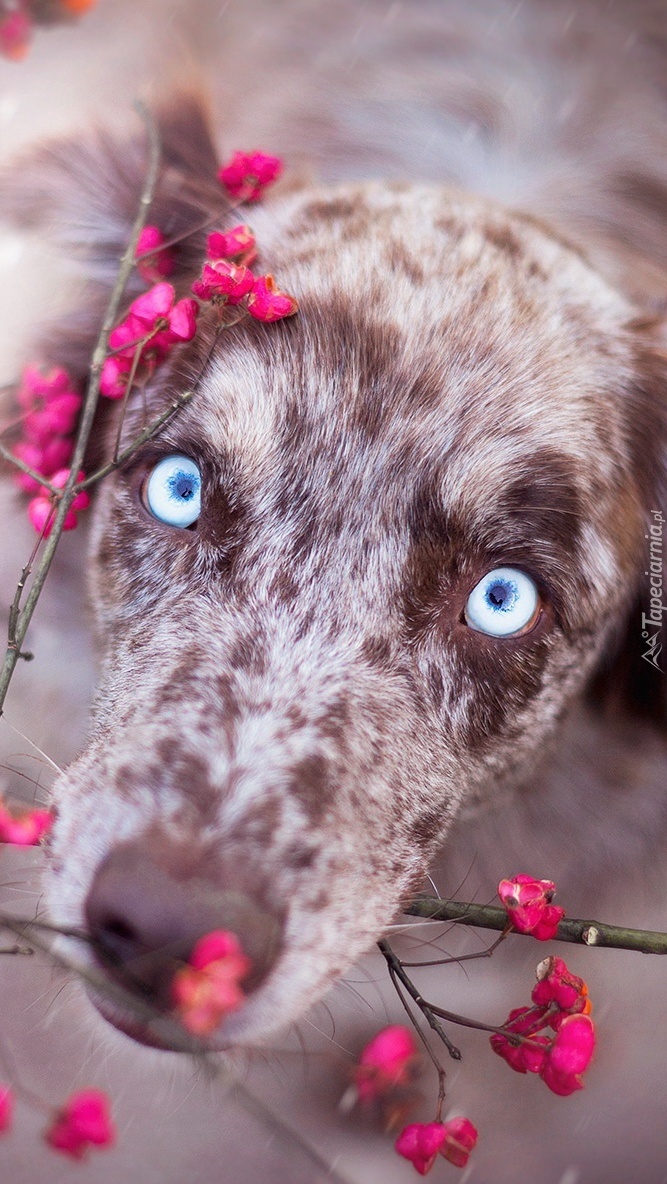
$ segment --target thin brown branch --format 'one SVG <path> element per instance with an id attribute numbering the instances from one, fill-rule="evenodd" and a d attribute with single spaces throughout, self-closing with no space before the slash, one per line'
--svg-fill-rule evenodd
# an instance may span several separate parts
<path id="1" fill-rule="evenodd" d="M 408 1003 L 403 994 L 403 988 L 396 972 L 392 964 L 388 963 L 390 977 L 399 999 L 428 1056 L 435 1068 L 438 1078 L 438 1091 L 436 1116 L 438 1121 L 441 1117 L 446 1091 L 445 1087 L 446 1073 L 430 1046 Z"/>
<path id="2" fill-rule="evenodd" d="M 461 1052 L 451 1041 L 438 1022 L 435 1015 L 435 1009 L 423 997 L 415 985 L 403 969 L 401 961 L 385 939 L 381 939 L 377 944 L 387 963 L 392 980 L 396 977 L 411 997 L 429 1024 L 447 1048 L 450 1056 L 457 1060 L 461 1060 Z"/>
<path id="3" fill-rule="evenodd" d="M 3 445 L 0 442 L 0 456 L 2 457 L 16 468 L 36 481 L 42 486 L 46 487 L 52 494 L 59 494 L 60 490 L 55 487 L 47 478 L 29 466 Z"/>
<path id="4" fill-rule="evenodd" d="M 126 449 L 119 453 L 116 459 L 106 464 L 77 484 L 76 492 L 86 489 L 123 465 L 148 441 L 156 436 L 163 426 L 194 397 L 195 391 L 188 391 L 178 396 L 162 414 L 151 424 L 142 430 Z"/>
<path id="5" fill-rule="evenodd" d="M 89 384 L 84 402 L 69 476 L 57 503 L 53 525 L 34 575 L 33 581 L 24 606 L 16 616 L 14 638 L 9 641 L 0 673 L 0 715 L 3 708 L 9 686 L 25 636 L 49 571 L 62 532 L 64 521 L 76 494 L 77 476 L 82 465 L 93 425 L 100 392 L 100 377 L 106 354 L 109 334 L 116 321 L 120 305 L 134 262 L 135 249 L 152 201 L 158 176 L 160 157 L 160 145 L 156 126 L 146 109 L 142 105 L 138 110 L 145 122 L 149 145 L 149 155 L 147 173 L 139 204 L 139 208 L 109 301 L 98 340 L 93 354 Z"/>
<path id="6" fill-rule="evenodd" d="M 506 939 L 513 930 L 509 921 L 504 930 L 491 945 L 480 950 L 473 952 L 456 956 L 449 956 L 437 959 L 418 961 L 401 960 L 404 967 L 413 968 L 450 965 L 462 963 L 466 961 L 482 959 L 491 957 L 500 944 Z"/>
<path id="7" fill-rule="evenodd" d="M 651 954 L 667 954 L 667 933 L 615 926 L 592 920 L 565 918 L 559 925 L 554 940 L 593 947 L 621 949 Z M 475 904 L 425 896 L 412 900 L 403 910 L 404 914 L 436 921 L 451 921 L 466 925 L 496 930 L 504 930 L 507 925 L 507 914 L 505 909 L 496 906 Z"/>
<path id="8" fill-rule="evenodd" d="M 122 437 L 124 420 L 129 401 L 135 382 L 136 377 L 141 360 L 143 349 L 154 333 L 142 339 L 138 344 L 139 348 L 134 352 L 122 402 L 113 453 L 113 463 L 117 465 L 119 451 Z"/>

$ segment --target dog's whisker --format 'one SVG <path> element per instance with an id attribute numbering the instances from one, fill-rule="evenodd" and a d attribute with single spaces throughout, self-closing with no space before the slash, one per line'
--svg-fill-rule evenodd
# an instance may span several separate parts
<path id="1" fill-rule="evenodd" d="M 62 768 L 55 762 L 32 740 L 13 723 L 10 721 L 5 712 L 3 712 L 2 717 L 3 722 L 18 736 L 31 746 L 44 761 L 58 774 L 62 774 Z"/>

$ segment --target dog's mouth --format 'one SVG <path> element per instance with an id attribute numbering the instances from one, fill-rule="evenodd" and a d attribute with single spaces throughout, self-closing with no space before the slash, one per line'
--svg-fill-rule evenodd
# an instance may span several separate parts
<path id="1" fill-rule="evenodd" d="M 161 1038 L 148 1024 L 144 1024 L 139 1021 L 130 1019 L 123 1019 L 117 1016 L 113 1016 L 106 1011 L 104 1007 L 96 1003 L 97 1009 L 104 1019 L 119 1031 L 141 1045 L 162 1051 L 176 1052 L 180 1050 Z"/>
<path id="2" fill-rule="evenodd" d="M 192 1036 L 171 1014 L 158 1012 L 145 1016 L 138 1013 L 146 1008 L 137 1006 L 137 1015 L 122 1011 L 92 988 L 87 988 L 88 997 L 103 1019 L 118 1031 L 143 1046 L 164 1052 L 199 1054 L 209 1051 L 209 1045 L 200 1038 Z"/>

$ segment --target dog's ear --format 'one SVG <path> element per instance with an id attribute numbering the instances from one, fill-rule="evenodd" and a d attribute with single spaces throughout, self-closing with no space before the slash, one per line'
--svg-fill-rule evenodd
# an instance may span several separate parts
<path id="1" fill-rule="evenodd" d="M 643 516 L 637 577 L 637 592 L 623 631 L 601 663 L 590 685 L 590 701 L 608 715 L 624 716 L 655 725 L 667 736 L 667 580 L 665 576 L 665 558 L 667 554 L 667 318 L 642 318 L 628 326 L 634 337 L 637 379 L 625 399 L 627 434 L 634 460 L 635 481 L 641 501 Z"/>
<path id="2" fill-rule="evenodd" d="M 148 138 L 141 126 L 136 134 L 120 137 L 101 130 L 86 138 L 71 138 L 48 143 L 19 157 L 0 180 L 0 217 L 23 229 L 36 231 L 62 250 L 82 274 L 82 297 L 79 307 L 57 325 L 46 327 L 37 353 L 42 361 L 66 366 L 75 378 L 85 378 L 108 298 L 137 213 L 148 166 Z M 154 116 L 160 143 L 160 170 L 155 195 L 148 214 L 148 223 L 157 224 L 167 240 L 174 240 L 175 271 L 169 280 L 185 291 L 202 264 L 206 237 L 213 221 L 223 224 L 230 205 L 216 177 L 219 163 L 202 98 L 191 94 L 180 94 L 158 108 Z M 146 287 L 135 273 L 127 286 L 128 301 Z"/>

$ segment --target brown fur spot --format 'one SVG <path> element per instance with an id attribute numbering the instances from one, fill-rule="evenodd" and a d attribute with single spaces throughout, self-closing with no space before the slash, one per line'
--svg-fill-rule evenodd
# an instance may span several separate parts
<path id="1" fill-rule="evenodd" d="M 484 226 L 483 233 L 488 242 L 512 260 L 522 259 L 525 253 L 525 248 L 518 238 L 509 223 L 489 222 Z"/>
<path id="2" fill-rule="evenodd" d="M 293 769 L 291 779 L 291 792 L 305 810 L 310 826 L 319 826 L 323 820 L 329 807 L 330 797 L 335 790 L 335 783 L 332 779 L 329 764 L 325 758 L 318 754 L 313 754 L 299 762 Z"/>

